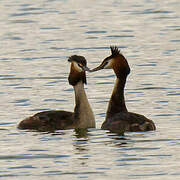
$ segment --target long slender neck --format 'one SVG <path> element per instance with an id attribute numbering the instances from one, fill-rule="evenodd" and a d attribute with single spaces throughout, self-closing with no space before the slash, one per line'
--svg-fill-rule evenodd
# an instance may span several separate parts
<path id="1" fill-rule="evenodd" d="M 106 119 L 110 117 L 116 113 L 121 112 L 127 112 L 127 109 L 125 103 L 124 93 L 124 89 L 126 81 L 126 76 L 120 76 L 122 77 L 117 77 L 114 87 L 108 107 L 106 117 Z"/>
<path id="2" fill-rule="evenodd" d="M 75 119 L 75 120 L 78 124 L 77 125 L 78 128 L 94 128 L 95 126 L 95 120 L 94 115 L 89 103 L 84 89 L 84 85 L 82 81 L 80 81 L 74 86 L 75 96 L 75 103 L 76 103 L 74 111 Z"/>

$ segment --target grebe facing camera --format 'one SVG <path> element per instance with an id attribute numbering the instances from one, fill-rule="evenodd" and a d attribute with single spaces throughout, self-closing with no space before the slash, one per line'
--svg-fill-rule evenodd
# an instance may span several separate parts
<path id="1" fill-rule="evenodd" d="M 95 126 L 95 120 L 94 115 L 87 98 L 84 88 L 84 84 L 86 84 L 86 72 L 84 72 L 90 70 L 87 66 L 87 64 L 86 59 L 82 56 L 74 55 L 70 57 L 69 58 L 68 60 L 71 64 L 70 72 L 68 78 L 69 84 L 73 86 L 75 94 L 75 105 L 74 112 L 70 112 L 61 110 L 56 110 L 46 111 L 40 112 L 34 115 L 23 120 L 18 124 L 18 128 L 21 129 L 31 129 L 41 131 L 46 131 L 63 130 L 67 129 L 84 128 L 82 129 L 90 128 L 94 128 Z"/>

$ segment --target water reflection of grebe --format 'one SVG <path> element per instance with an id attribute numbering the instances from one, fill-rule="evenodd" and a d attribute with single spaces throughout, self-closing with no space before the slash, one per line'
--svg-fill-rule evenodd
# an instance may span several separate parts
<path id="1" fill-rule="evenodd" d="M 103 69 L 113 69 L 115 73 L 117 78 L 114 87 L 109 103 L 108 108 L 106 114 L 106 118 L 102 125 L 101 129 L 109 130 L 112 132 L 122 133 L 126 131 L 138 132 L 139 131 L 149 131 L 154 130 L 156 129 L 155 125 L 152 120 L 149 119 L 142 115 L 130 112 L 128 112 L 127 107 L 126 109 L 124 94 L 124 89 L 127 77 L 130 72 L 130 68 L 126 59 L 118 49 L 117 47 L 109 47 L 111 48 L 111 52 L 112 54 L 104 59 L 102 63 L 97 67 L 90 71 L 92 72 L 97 71 Z"/>
<path id="2" fill-rule="evenodd" d="M 87 66 L 87 64 L 86 59 L 82 56 L 72 55 L 74 56 L 69 57 L 68 61 L 71 62 L 71 66 L 70 70 L 69 79 L 68 77 L 69 84 L 73 86 L 75 93 L 75 100 L 76 106 L 75 104 L 74 112 L 62 111 L 54 111 L 56 110 L 50 111 L 46 111 L 40 112 L 36 114 L 21 121 L 18 126 L 19 129 L 32 129 L 42 131 L 48 131 L 64 129 L 81 128 L 94 128 L 95 126 L 95 119 L 91 108 L 86 95 L 84 88 L 84 84 L 86 84 L 86 75 L 85 71 L 89 70 Z"/>

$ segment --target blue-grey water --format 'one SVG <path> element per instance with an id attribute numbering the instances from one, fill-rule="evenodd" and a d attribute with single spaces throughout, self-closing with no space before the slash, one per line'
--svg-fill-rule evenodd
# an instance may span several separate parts
<path id="1" fill-rule="evenodd" d="M 1 99 L 0 118 L 0 178 L 4 180 L 11 179 L 25 179 L 29 180 L 36 179 L 42 180 L 51 179 L 94 179 L 98 180 L 141 179 L 155 180 L 160 179 L 180 179 L 180 54 L 180 7 L 179 0 L 120 0 L 100 0 L 96 1 L 88 0 L 46 0 L 30 1 L 9 0 L 1 1 L 0 14 L 0 95 Z M 104 120 L 108 101 L 113 87 L 115 77 L 112 70 L 105 70 L 94 73 L 88 73 L 88 83 L 86 91 L 96 118 L 97 128 L 91 129 L 85 134 L 79 134 L 72 130 L 67 130 L 50 133 L 23 131 L 17 129 L 18 122 L 26 117 L 43 110 L 59 109 L 72 111 L 74 106 L 74 96 L 72 87 L 68 83 L 69 65 L 67 61 L 68 56 L 75 54 L 83 55 L 87 58 L 89 67 L 92 68 L 99 64 L 103 59 L 110 54 L 109 45 L 117 45 L 128 60 L 132 72 L 128 77 L 125 91 L 127 106 L 130 111 L 142 114 L 154 120 L 158 129 L 154 132 L 136 133 L 126 133 L 124 137 L 106 131 L 100 130 L 101 125 Z"/>

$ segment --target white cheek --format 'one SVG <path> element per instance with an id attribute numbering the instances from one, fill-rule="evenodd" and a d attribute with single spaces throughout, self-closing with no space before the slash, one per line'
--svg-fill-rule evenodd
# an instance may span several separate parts
<path id="1" fill-rule="evenodd" d="M 76 62 L 73 62 L 74 67 L 78 72 L 82 72 L 83 71 L 81 67 L 80 68 Z"/>

